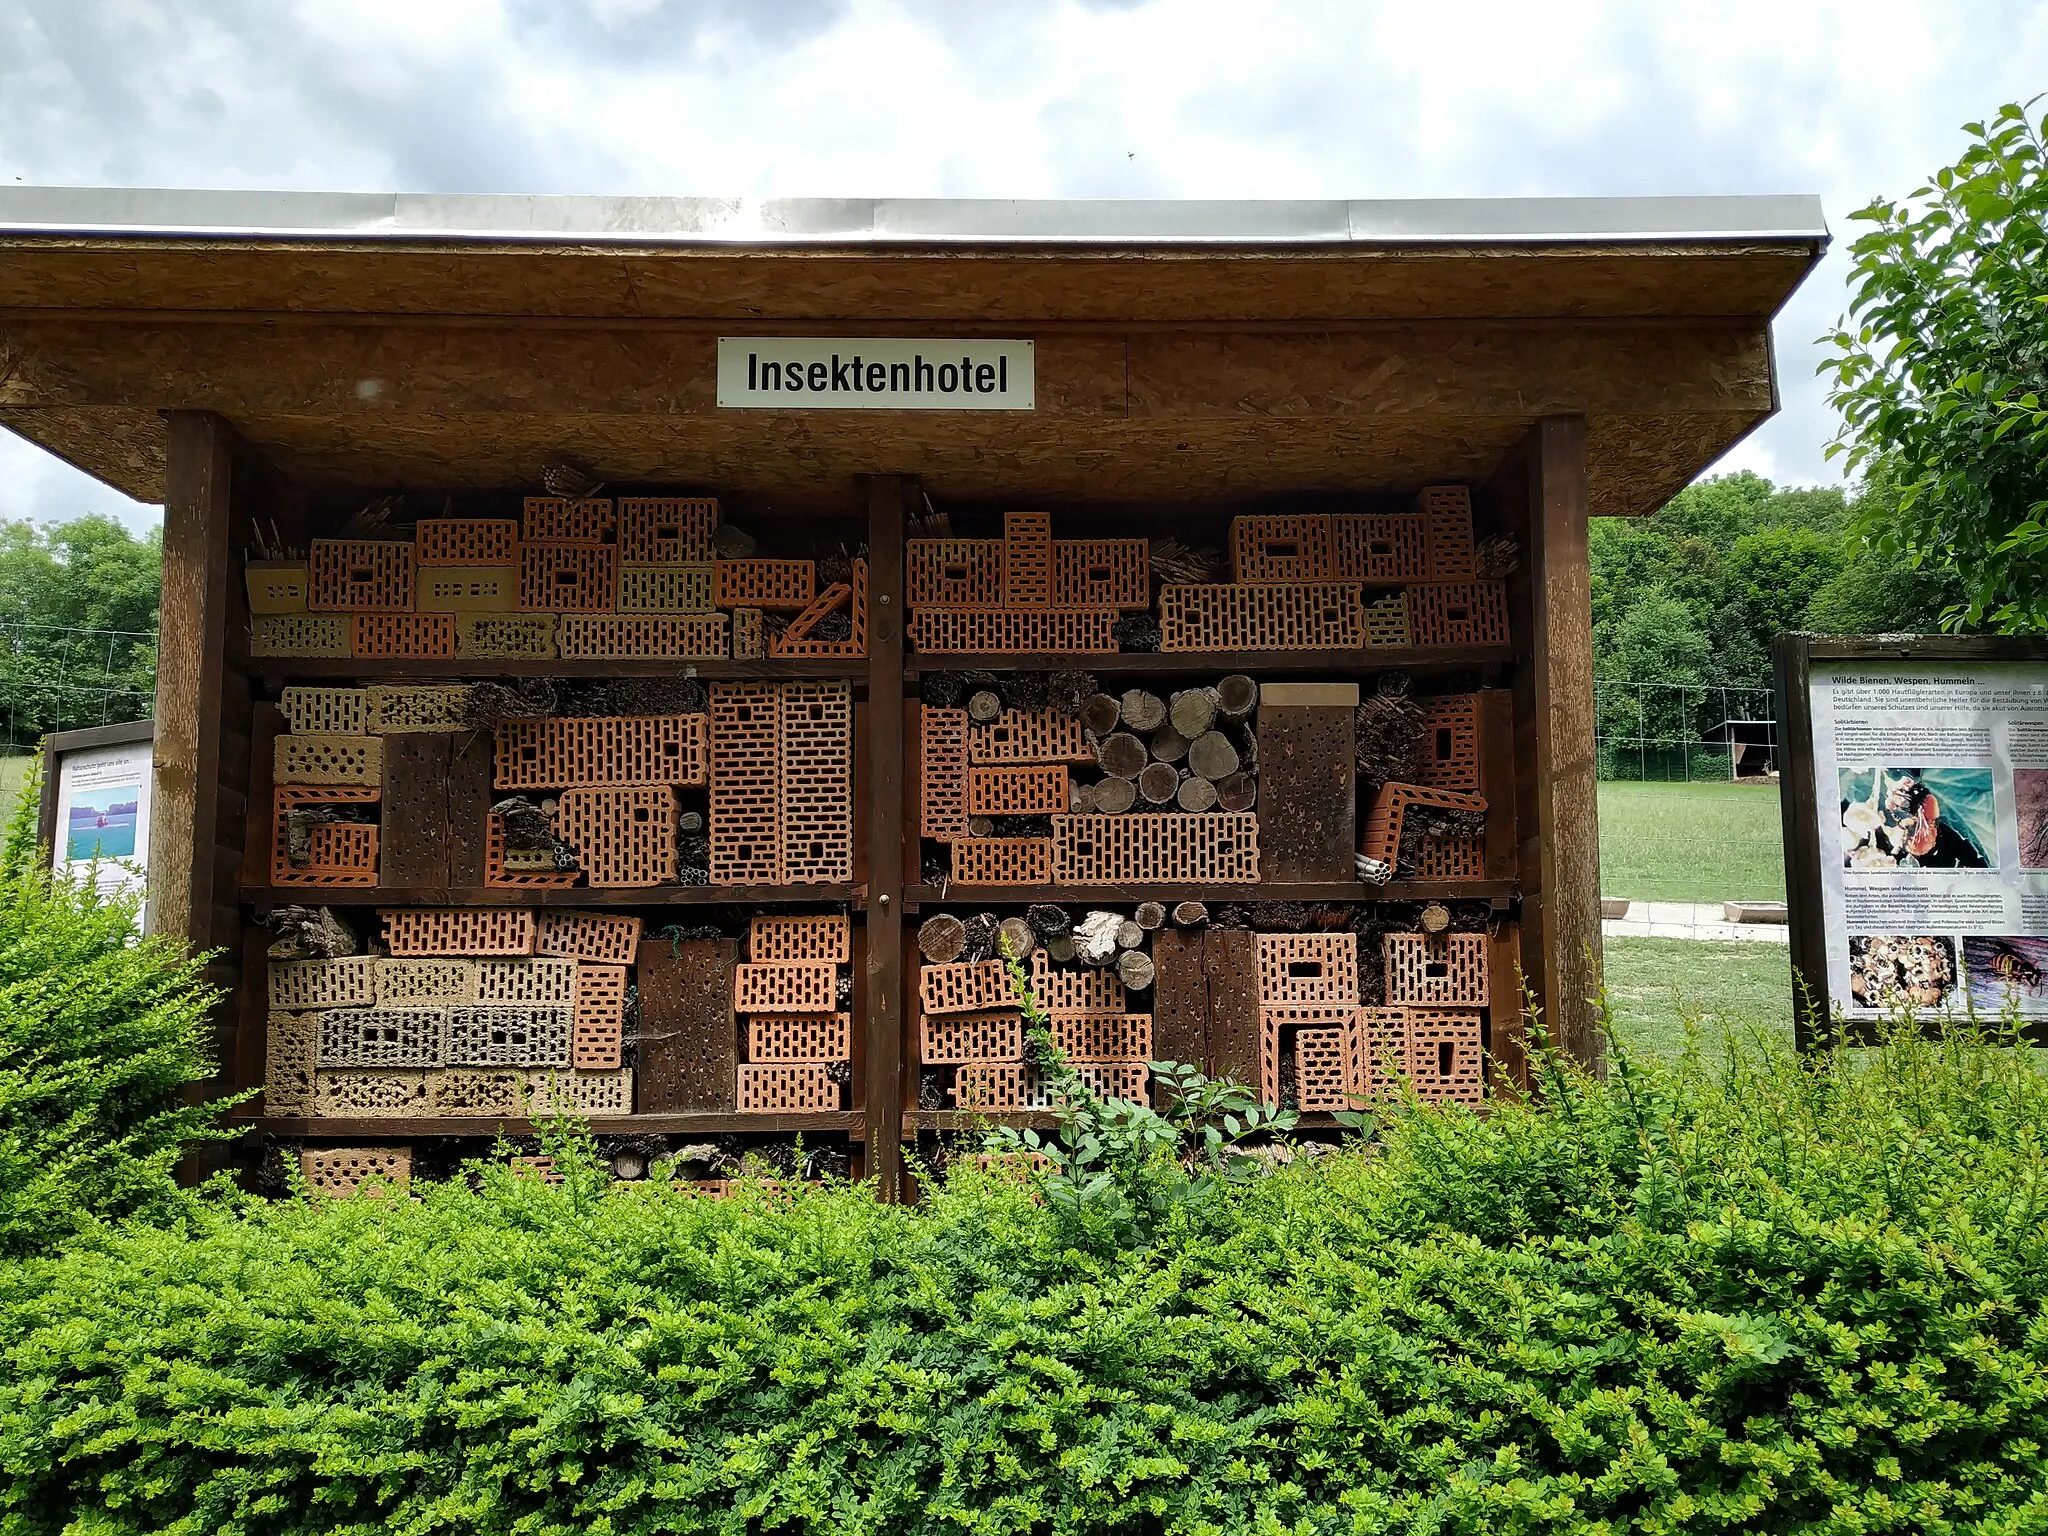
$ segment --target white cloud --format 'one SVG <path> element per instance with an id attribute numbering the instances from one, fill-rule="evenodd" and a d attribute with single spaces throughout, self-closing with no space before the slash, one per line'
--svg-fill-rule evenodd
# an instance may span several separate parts
<path id="1" fill-rule="evenodd" d="M 355 0 L 219 0 L 203 10 L 159 0 L 33 0 L 0 15 L 0 182 L 803 195 L 1316 197 L 1818 191 L 1839 242 L 1777 327 L 1785 411 L 1728 460 L 1794 482 L 1831 477 L 1821 453 L 1833 425 L 1813 373 L 1812 339 L 1842 308 L 1846 214 L 1877 193 L 1901 194 L 1958 151 L 1957 124 L 2038 90 L 2048 53 L 2048 9 L 2016 0 L 1734 0 L 1688 7 L 1577 0 L 1358 4 L 1355 0 L 1154 0 L 1141 4 L 1019 0 Z M 0 439 L 0 515 L 55 516 L 110 495 L 10 439 Z"/>

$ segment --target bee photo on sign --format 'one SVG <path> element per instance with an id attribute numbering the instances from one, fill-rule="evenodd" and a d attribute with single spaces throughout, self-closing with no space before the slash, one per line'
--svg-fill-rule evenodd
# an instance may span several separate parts
<path id="1" fill-rule="evenodd" d="M 1856 870 L 1919 869 L 1991 869 L 1997 864 L 1992 779 L 1989 769 L 1874 766 L 1840 769 L 1840 843 L 1844 867 Z"/>

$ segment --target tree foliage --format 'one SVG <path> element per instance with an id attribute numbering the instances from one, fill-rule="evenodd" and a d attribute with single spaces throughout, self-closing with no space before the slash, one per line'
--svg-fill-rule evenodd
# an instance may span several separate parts
<path id="1" fill-rule="evenodd" d="M 30 744 L 50 730 L 148 716 L 153 704 L 161 563 L 161 533 L 137 538 L 118 522 L 98 515 L 44 528 L 20 521 L 0 522 L 0 695 L 0 713 L 13 744 Z"/>
<path id="2" fill-rule="evenodd" d="M 1985 623 L 2013 633 L 2048 630 L 2048 174 L 2047 119 L 2031 124 L 2025 107 L 2009 103 L 1991 122 L 1964 125 L 1971 139 L 1961 158 L 1898 203 L 1881 197 L 1851 217 L 1872 227 L 1850 245 L 1852 299 L 1848 317 L 1829 338 L 1834 354 L 1821 366 L 1843 426 L 1830 451 L 1844 456 L 1852 473 L 1883 469 L 1897 482 L 1896 504 L 1858 526 L 1879 551 L 1918 564 L 1952 561 L 1961 574 L 1965 598 L 1949 612 L 1951 622 Z"/>

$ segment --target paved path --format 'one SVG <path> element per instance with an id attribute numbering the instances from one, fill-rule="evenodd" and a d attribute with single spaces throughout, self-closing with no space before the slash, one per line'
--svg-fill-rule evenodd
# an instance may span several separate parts
<path id="1" fill-rule="evenodd" d="M 1721 903 L 1706 903 L 1632 902 L 1626 917 L 1604 919 L 1602 925 L 1604 938 L 1671 938 L 1788 944 L 1788 928 L 1785 924 L 1727 922 Z"/>

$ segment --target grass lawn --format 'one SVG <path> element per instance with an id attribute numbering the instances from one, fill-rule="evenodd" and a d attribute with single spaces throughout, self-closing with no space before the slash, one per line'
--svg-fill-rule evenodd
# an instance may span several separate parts
<path id="1" fill-rule="evenodd" d="M 13 811 L 18 795 L 36 760 L 33 755 L 0 756 L 0 818 Z"/>
<path id="2" fill-rule="evenodd" d="M 1631 1049 L 1676 1056 L 1685 1045 L 1684 1012 L 1693 1013 L 1708 1041 L 1757 1029 L 1789 1040 L 1793 1029 L 1789 951 L 1785 945 L 1756 942 L 1716 942 L 1645 938 L 1607 940 L 1604 945 L 1605 981 L 1616 1034 Z"/>
<path id="3" fill-rule="evenodd" d="M 1655 784 L 1602 782 L 1599 786 L 1599 829 L 1603 895 L 1638 900 L 1713 902 L 1734 899 L 1783 899 L 1785 892 L 1778 792 L 1776 786 L 1723 783 Z"/>

